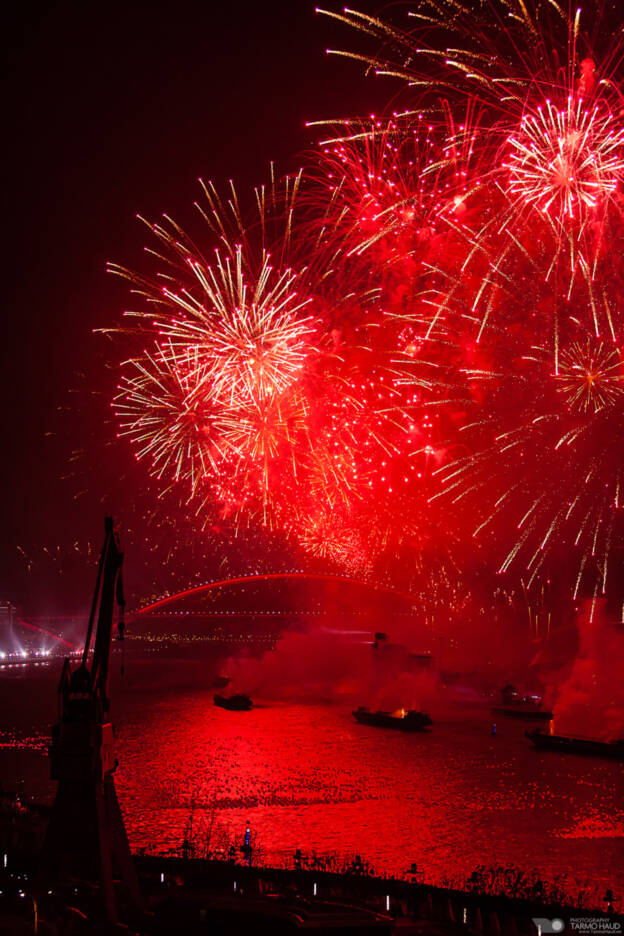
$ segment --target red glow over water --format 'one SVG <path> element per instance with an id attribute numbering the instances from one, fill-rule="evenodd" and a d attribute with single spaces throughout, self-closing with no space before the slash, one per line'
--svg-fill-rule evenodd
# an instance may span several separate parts
<path id="1" fill-rule="evenodd" d="M 379 872 L 405 873 L 414 861 L 429 882 L 464 881 L 476 867 L 514 866 L 564 884 L 572 898 L 583 888 L 601 897 L 608 886 L 622 892 L 624 872 L 619 861 L 624 833 L 623 765 L 590 758 L 564 757 L 534 751 L 522 733 L 526 725 L 499 720 L 497 736 L 492 737 L 489 710 L 437 720 L 430 734 L 405 734 L 358 725 L 351 716 L 352 700 L 329 703 L 259 699 L 251 712 L 229 712 L 212 705 L 211 672 L 201 679 L 201 665 L 194 667 L 193 685 L 189 687 L 189 663 L 167 664 L 159 662 L 134 665 L 114 694 L 120 766 L 115 779 L 132 846 L 157 851 L 179 850 L 193 810 L 192 836 L 200 852 L 209 838 L 211 850 L 226 853 L 230 844 L 240 845 L 249 822 L 258 856 L 268 864 L 291 862 L 297 847 L 305 854 L 362 856 Z M 13 698 L 12 711 L 3 704 L 5 714 L 0 751 L 0 766 L 7 787 L 22 777 L 24 790 L 40 799 L 52 796 L 44 747 L 56 673 L 14 677 L 0 686 L 0 696 Z"/>
<path id="2" fill-rule="evenodd" d="M 117 783 L 128 817 L 129 832 L 135 846 L 179 847 L 194 802 L 194 834 L 202 841 L 211 828 L 212 844 L 241 840 L 248 821 L 266 860 L 281 863 L 296 851 L 362 855 L 380 872 L 404 873 L 415 861 L 429 880 L 463 880 L 478 866 L 516 865 L 552 880 L 568 874 L 571 894 L 588 882 L 596 887 L 614 886 L 618 855 L 624 832 L 624 811 L 620 798 L 622 766 L 577 758 L 566 759 L 533 751 L 518 724 L 499 725 L 497 737 L 491 737 L 488 719 L 437 723 L 430 734 L 404 734 L 355 724 L 347 705 L 260 703 L 250 712 L 229 712 L 212 706 L 211 692 L 200 692 L 168 698 L 123 727 L 120 755 L 124 761 Z M 147 790 L 144 777 L 152 778 Z"/>

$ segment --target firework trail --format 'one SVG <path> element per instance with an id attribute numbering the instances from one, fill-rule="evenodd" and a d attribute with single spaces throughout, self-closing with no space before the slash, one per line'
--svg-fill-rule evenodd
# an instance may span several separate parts
<path id="1" fill-rule="evenodd" d="M 476 420 L 462 427 L 469 451 L 438 470 L 444 487 L 434 497 L 463 509 L 472 524 L 472 533 L 479 541 L 500 544 L 502 555 L 499 573 L 517 567 L 530 587 L 551 563 L 569 565 L 573 571 L 573 598 L 585 587 L 600 595 L 606 592 L 610 565 L 624 534 L 621 511 L 623 474 L 620 455 L 624 441 L 624 386 L 621 354 L 585 334 L 565 344 L 558 372 L 548 349 L 538 347 L 508 368 L 502 377 L 490 385 L 486 405 L 479 407 Z"/>
<path id="2" fill-rule="evenodd" d="M 373 259 L 376 264 L 413 252 L 419 240 L 423 241 L 435 228 L 435 217 L 439 209 L 436 189 L 424 175 L 433 162 L 434 141 L 429 127 L 419 118 L 404 115 L 385 121 L 322 123 L 323 127 L 338 135 L 322 142 L 321 159 L 316 158 L 312 167 L 319 190 L 316 198 L 324 205 L 321 234 L 335 239 L 348 260 L 365 252 L 370 260 L 371 248 L 377 248 Z"/>
<path id="3" fill-rule="evenodd" d="M 270 197 L 262 190 L 256 191 L 257 215 L 245 224 L 234 189 L 226 206 L 212 186 L 203 186 L 206 203 L 199 208 L 217 245 L 210 262 L 174 221 L 148 226 L 161 245 L 154 253 L 159 272 L 149 277 L 112 265 L 111 270 L 130 280 L 145 306 L 129 314 L 136 326 L 123 332 L 141 340 L 143 348 L 123 365 L 123 374 L 115 404 L 121 434 L 130 437 L 138 458 L 149 458 L 153 475 L 180 490 L 207 523 L 216 513 L 248 524 L 253 518 L 268 526 L 295 529 L 297 519 L 361 498 L 380 459 L 396 453 L 407 438 L 403 395 L 395 386 L 402 371 L 393 359 L 393 342 L 379 342 L 379 290 L 342 293 L 327 276 L 313 277 L 307 267 L 296 262 L 294 219 L 301 178 L 270 186 Z M 281 218 L 282 228 L 276 241 L 269 235 L 269 222 Z M 323 252 L 316 246 L 315 266 L 322 266 Z M 298 254 L 309 253 L 306 239 Z"/>
<path id="4" fill-rule="evenodd" d="M 584 342 L 580 341 L 573 343 L 561 355 L 557 378 L 560 386 L 558 388 L 565 396 L 569 406 L 582 412 L 595 414 L 606 407 L 621 404 L 624 390 L 624 374 L 622 358 L 619 348 L 613 349 L 590 336 Z"/>
<path id="5" fill-rule="evenodd" d="M 409 18 L 409 30 L 403 30 L 381 20 L 352 10 L 341 14 L 321 11 L 375 39 L 381 48 L 370 54 L 336 52 L 363 61 L 380 75 L 403 79 L 410 97 L 434 113 L 451 106 L 473 115 L 449 138 L 455 147 L 469 136 L 471 153 L 483 171 L 468 185 L 462 202 L 468 209 L 466 235 L 468 251 L 461 268 L 469 268 L 471 259 L 486 256 L 488 264 L 502 269 L 510 251 L 533 252 L 537 243 L 542 254 L 540 273 L 564 296 L 579 275 L 591 283 L 614 224 L 621 218 L 619 192 L 624 172 L 624 108 L 617 78 L 622 49 L 621 30 L 608 28 L 599 8 L 594 16 L 577 11 L 571 18 L 557 2 L 510 0 L 473 5 L 447 0 L 441 3 L 425 0 Z M 473 304 L 483 319 L 488 315 L 489 289 L 482 284 Z M 585 18 L 594 31 L 590 37 L 584 30 Z"/>
<path id="6" fill-rule="evenodd" d="M 620 489 L 622 319 L 620 310 L 624 115 L 619 84 L 623 29 L 606 25 L 602 7 L 569 15 L 557 2 L 505 0 L 477 5 L 445 0 L 441 3 L 424 1 L 410 16 L 406 30 L 354 10 L 326 14 L 354 28 L 376 47 L 369 53 L 338 53 L 362 61 L 381 76 L 401 79 L 408 110 L 425 112 L 447 152 L 451 146 L 470 153 L 458 215 L 437 211 L 436 221 L 441 232 L 436 260 L 426 259 L 427 288 L 398 313 L 415 333 L 413 382 L 446 419 L 445 462 L 435 473 L 443 488 L 431 495 L 431 502 L 461 512 L 468 529 L 500 557 L 500 571 L 516 568 L 532 583 L 562 554 L 575 565 L 574 593 L 587 578 L 589 589 L 605 592 L 609 566 L 621 538 Z"/>
<path id="7" fill-rule="evenodd" d="M 317 353 L 315 341 L 317 324 L 310 311 L 311 297 L 306 292 L 305 269 L 274 265 L 268 249 L 268 226 L 277 210 L 277 194 L 274 179 L 268 196 L 262 188 L 256 192 L 260 221 L 253 243 L 242 221 L 235 189 L 225 206 L 212 186 L 204 186 L 205 203 L 198 207 L 216 244 L 212 260 L 207 260 L 181 228 L 169 219 L 149 227 L 161 246 L 153 253 L 160 269 L 150 278 L 111 264 L 111 271 L 129 279 L 148 307 L 128 314 L 136 321 L 135 335 L 149 345 L 126 363 L 115 405 L 122 433 L 131 437 L 138 458 L 150 457 L 154 475 L 171 483 L 188 482 L 190 497 L 220 496 L 223 504 L 252 505 L 255 497 L 265 515 L 272 496 L 271 476 L 284 448 L 291 449 L 306 409 L 299 387 L 305 367 Z M 286 180 L 279 210 L 291 211 L 299 180 Z M 291 230 L 288 222 L 279 242 L 272 244 L 283 265 Z"/>
<path id="8" fill-rule="evenodd" d="M 137 349 L 124 364 L 115 406 L 120 432 L 205 528 L 223 521 L 279 529 L 314 559 L 450 596 L 461 575 L 485 560 L 530 588 L 540 584 L 554 565 L 569 569 L 572 594 L 604 594 L 614 580 L 614 564 L 623 540 L 620 452 L 624 443 L 623 290 L 624 103 L 620 89 L 623 28 L 606 28 L 600 10 L 570 14 L 555 0 L 498 0 L 473 5 L 457 0 L 422 0 L 403 28 L 356 11 L 326 14 L 354 29 L 372 51 L 342 53 L 401 83 L 399 112 L 379 118 L 322 121 L 323 138 L 302 172 L 255 190 L 255 212 L 244 212 L 233 185 L 225 199 L 208 183 L 197 206 L 206 228 L 199 247 L 170 217 L 148 226 L 157 246 L 149 251 L 156 271 L 146 275 L 111 267 L 131 282 L 139 304 L 122 333 Z"/>

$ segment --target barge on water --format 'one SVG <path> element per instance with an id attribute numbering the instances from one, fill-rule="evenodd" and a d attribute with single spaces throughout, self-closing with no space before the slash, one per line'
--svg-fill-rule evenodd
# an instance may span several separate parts
<path id="1" fill-rule="evenodd" d="M 433 723 L 429 715 L 421 711 L 401 709 L 393 713 L 382 711 L 371 712 L 369 708 L 361 706 L 352 712 L 355 719 L 358 723 L 379 727 L 411 732 L 419 732 L 426 731 Z"/>
<path id="2" fill-rule="evenodd" d="M 492 712 L 507 717 L 523 720 L 536 720 L 549 721 L 554 717 L 552 712 L 543 710 L 533 705 L 520 705 L 510 706 L 496 706 L 492 708 Z"/>
<path id="3" fill-rule="evenodd" d="M 534 745 L 536 749 L 579 755 L 604 757 L 614 759 L 624 760 L 624 740 L 604 741 L 597 739 L 558 735 L 552 735 L 535 729 L 531 731 L 526 731 L 525 735 Z"/>
<path id="4" fill-rule="evenodd" d="M 214 694 L 214 705 L 230 710 L 237 711 L 246 711 L 251 709 L 253 704 L 251 698 L 245 694 L 235 694 L 228 697 L 218 694 Z"/>
<path id="5" fill-rule="evenodd" d="M 538 694 L 521 694 L 514 685 L 508 684 L 500 690 L 501 698 L 500 704 L 492 708 L 492 713 L 522 720 L 540 720 L 547 721 L 552 719 L 554 713 L 542 709 L 542 696 Z"/>

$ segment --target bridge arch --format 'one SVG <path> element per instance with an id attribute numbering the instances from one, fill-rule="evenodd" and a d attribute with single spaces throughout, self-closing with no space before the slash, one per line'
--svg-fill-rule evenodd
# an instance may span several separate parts
<path id="1" fill-rule="evenodd" d="M 197 595 L 215 589 L 267 580 L 317 580 L 356 585 L 379 592 L 393 595 L 399 597 L 412 604 L 423 601 L 421 597 L 384 584 L 342 575 L 327 573 L 297 572 L 281 572 L 279 573 L 258 573 L 210 582 L 183 590 L 179 592 L 162 597 L 134 611 L 129 617 L 136 617 L 153 612 L 173 602 L 193 595 Z"/>

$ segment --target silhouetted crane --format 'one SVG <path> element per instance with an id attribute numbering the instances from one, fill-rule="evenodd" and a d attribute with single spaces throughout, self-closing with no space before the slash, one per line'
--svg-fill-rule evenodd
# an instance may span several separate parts
<path id="1" fill-rule="evenodd" d="M 114 755 L 114 732 L 109 716 L 109 671 L 115 602 L 119 607 L 118 638 L 123 639 L 124 598 L 121 573 L 123 558 L 111 516 L 105 519 L 105 539 L 100 558 L 96 584 L 82 658 L 78 667 L 73 669 L 69 659 L 65 660 L 59 684 L 59 722 L 52 728 L 51 777 L 59 782 L 44 846 L 44 866 L 47 879 L 100 882 L 106 918 L 117 920 L 114 880 L 119 877 L 135 907 L 140 909 L 140 898 L 136 874 L 112 777 L 118 763 Z M 90 649 L 96 612 L 97 620 L 93 652 L 89 662 Z"/>

